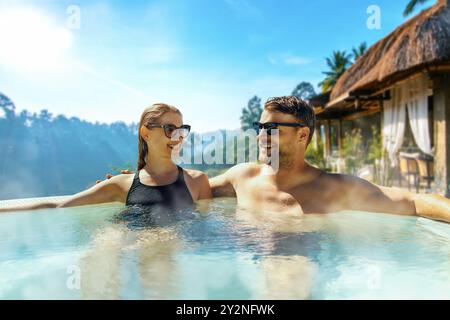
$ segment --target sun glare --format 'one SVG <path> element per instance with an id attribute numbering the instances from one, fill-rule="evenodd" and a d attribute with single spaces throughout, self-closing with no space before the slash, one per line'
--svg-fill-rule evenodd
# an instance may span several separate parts
<path id="1" fill-rule="evenodd" d="M 48 17 L 42 13 L 29 9 L 15 9 L 0 12 L 0 64 L 10 67 L 18 68 L 32 71 L 57 69 L 62 66 L 67 55 L 68 49 L 72 46 L 73 38 L 72 33 L 63 26 L 58 26 Z"/>

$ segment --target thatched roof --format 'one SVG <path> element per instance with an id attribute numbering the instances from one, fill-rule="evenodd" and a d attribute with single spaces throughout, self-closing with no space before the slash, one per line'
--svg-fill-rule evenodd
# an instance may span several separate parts
<path id="1" fill-rule="evenodd" d="M 329 100 L 330 96 L 330 91 L 313 96 L 309 99 L 309 103 L 314 107 L 322 107 L 326 105 L 326 104 Z"/>
<path id="2" fill-rule="evenodd" d="M 369 48 L 367 52 L 354 63 L 338 80 L 331 93 L 329 107 L 346 97 L 350 91 L 363 89 L 380 89 L 386 81 L 400 75 L 422 69 L 428 66 L 446 63 L 450 63 L 450 11 L 449 0 L 439 0 L 437 4 L 415 16 Z"/>

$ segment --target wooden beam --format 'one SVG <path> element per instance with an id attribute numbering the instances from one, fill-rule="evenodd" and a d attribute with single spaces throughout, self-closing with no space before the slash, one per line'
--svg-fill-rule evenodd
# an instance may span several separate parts
<path id="1" fill-rule="evenodd" d="M 373 108 L 359 112 L 353 113 L 344 117 L 341 118 L 341 119 L 349 121 L 353 120 L 366 116 L 374 114 L 380 112 L 380 108 Z"/>

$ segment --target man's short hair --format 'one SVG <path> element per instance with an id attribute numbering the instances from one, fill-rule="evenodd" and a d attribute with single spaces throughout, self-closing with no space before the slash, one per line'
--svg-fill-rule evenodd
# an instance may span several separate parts
<path id="1" fill-rule="evenodd" d="M 315 113 L 313 107 L 307 102 L 295 96 L 284 96 L 278 97 L 269 98 L 264 105 L 264 109 L 266 110 L 284 113 L 293 115 L 298 119 L 299 123 L 304 123 L 309 129 L 309 136 L 307 144 L 311 141 L 315 128 Z"/>

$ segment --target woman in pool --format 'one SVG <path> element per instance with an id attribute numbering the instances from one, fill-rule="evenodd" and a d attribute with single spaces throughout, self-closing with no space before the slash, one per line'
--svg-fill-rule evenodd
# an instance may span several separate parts
<path id="1" fill-rule="evenodd" d="M 194 170 L 185 170 L 173 163 L 172 154 L 179 151 L 184 138 L 189 134 L 190 126 L 183 124 L 182 114 L 177 108 L 161 103 L 157 103 L 144 110 L 140 119 L 138 139 L 138 160 L 137 171 L 136 175 L 122 174 L 97 184 L 89 189 L 76 194 L 61 202 L 48 202 L 31 205 L 26 205 L 0 210 L 5 211 L 30 210 L 46 208 L 67 207 L 115 202 L 121 202 L 129 206 L 160 207 L 174 210 L 191 206 L 195 201 L 212 197 L 210 186 L 207 176 L 202 172 Z"/>

